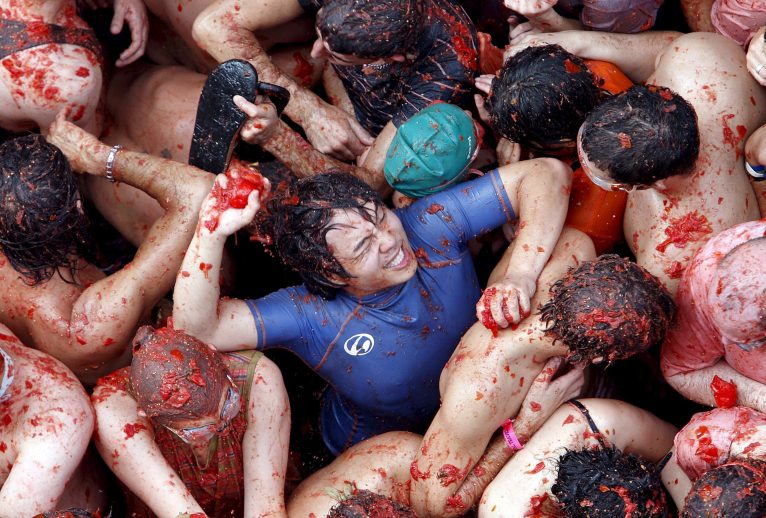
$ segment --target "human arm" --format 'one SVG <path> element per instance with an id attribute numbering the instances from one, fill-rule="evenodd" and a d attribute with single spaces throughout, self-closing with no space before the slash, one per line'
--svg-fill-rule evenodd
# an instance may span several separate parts
<path id="1" fill-rule="evenodd" d="M 622 34 L 593 31 L 565 31 L 554 33 L 543 33 L 529 31 L 512 39 L 505 57 L 511 56 L 530 46 L 553 44 L 558 44 L 571 53 L 582 58 L 612 62 L 632 80 L 637 83 L 646 81 L 654 71 L 656 59 L 664 48 L 683 33 L 668 31 L 650 31 L 637 34 Z"/>
<path id="2" fill-rule="evenodd" d="M 454 372 L 445 392 L 443 404 L 425 435 L 412 469 L 411 504 L 420 516 L 459 516 L 479 498 L 488 483 L 514 453 L 502 439 L 493 442 L 485 453 L 490 437 L 508 416 L 498 401 L 504 400 L 503 390 L 510 387 L 501 383 L 490 388 L 480 381 L 468 384 L 460 383 L 461 373 Z M 554 380 L 554 376 L 564 361 L 560 356 L 549 359 L 530 387 L 513 425 L 516 435 L 523 445 L 561 403 L 578 395 L 585 380 L 581 370 L 574 370 Z M 474 375 L 475 369 L 469 368 Z"/>
<path id="3" fill-rule="evenodd" d="M 123 150 L 117 154 L 114 163 L 114 177 L 147 193 L 158 201 L 166 212 L 151 227 L 132 261 L 121 270 L 85 288 L 72 307 L 65 338 L 58 357 L 71 368 L 99 365 L 123 353 L 139 322 L 170 289 L 187 245 L 194 231 L 196 215 L 213 180 L 209 174 L 190 166 L 152 156 Z M 105 165 L 110 148 L 83 130 L 64 120 L 62 113 L 50 129 L 48 140 L 62 150 L 74 169 L 89 175 L 105 176 Z M 32 328 L 37 344 L 57 339 L 40 328 Z"/>
<path id="4" fill-rule="evenodd" d="M 766 385 L 760 382 L 751 379 L 732 368 L 725 359 L 721 359 L 714 365 L 686 372 L 669 375 L 665 374 L 666 381 L 678 392 L 685 397 L 699 403 L 713 407 L 717 405 L 710 386 L 715 376 L 732 383 L 736 386 L 737 398 L 737 405 L 749 407 L 766 413 Z"/>
<path id="5" fill-rule="evenodd" d="M 559 406 L 566 401 L 580 395 L 584 382 L 583 368 L 575 368 L 568 373 L 551 381 L 563 361 L 563 357 L 553 357 L 533 382 L 513 423 L 514 430 L 521 445 L 525 444 Z M 497 433 L 490 442 L 482 456 L 468 475 L 456 493 L 467 506 L 472 506 L 477 502 L 486 488 L 515 452 L 509 447 L 503 433 Z"/>
<path id="6" fill-rule="evenodd" d="M 240 132 L 241 138 L 246 142 L 259 145 L 280 160 L 297 176 L 301 178 L 333 170 L 347 172 L 363 180 L 383 195 L 391 191 L 382 173 L 382 164 L 377 174 L 365 167 L 348 164 L 335 159 L 316 150 L 297 133 L 277 117 L 276 110 L 272 104 L 257 98 L 255 105 L 240 96 L 235 96 L 234 101 L 238 108 L 247 114 L 248 118 Z"/>
<path id="7" fill-rule="evenodd" d="M 253 377 L 247 411 L 248 423 L 243 443 L 245 490 L 245 517 L 287 517 L 284 494 L 285 477 L 289 448 L 290 422 L 290 405 L 280 370 L 273 362 L 264 356 L 259 359 Z"/>
<path id="8" fill-rule="evenodd" d="M 140 416 L 136 402 L 124 389 L 113 386 L 105 386 L 100 383 L 95 389 L 92 398 L 96 415 L 97 429 L 95 440 L 96 447 L 107 465 L 122 483 L 124 484 L 160 518 L 173 518 L 182 513 L 204 513 L 201 507 L 163 455 L 159 447 L 155 441 L 151 422 L 145 417 Z"/>
<path id="9" fill-rule="evenodd" d="M 252 316 L 245 302 L 237 299 L 220 298 L 220 272 L 224 246 L 228 236 L 250 223 L 260 207 L 259 192 L 254 191 L 249 194 L 247 206 L 241 209 L 228 208 L 219 214 L 216 208 L 217 200 L 215 194 L 211 192 L 205 200 L 199 215 L 197 226 L 185 255 L 175 283 L 173 314 L 174 326 L 220 350 L 227 351 L 256 347 L 258 340 L 258 332 Z M 216 184 L 225 188 L 228 180 L 224 174 L 216 178 Z M 211 230 L 212 225 L 205 223 L 217 219 L 218 224 Z"/>
<path id="10" fill-rule="evenodd" d="M 308 139 L 317 150 L 349 161 L 363 152 L 365 146 L 370 145 L 373 140 L 353 116 L 336 107 L 326 103 L 311 91 L 300 86 L 275 66 L 254 33 L 289 21 L 301 15 L 304 11 L 297 0 L 276 1 L 272 0 L 255 0 L 244 2 L 237 0 L 218 0 L 202 11 L 193 23 L 192 34 L 198 45 L 220 63 L 232 59 L 244 59 L 252 63 L 258 72 L 260 80 L 279 85 L 289 90 L 291 95 L 285 113 L 305 130 Z"/>
<path id="11" fill-rule="evenodd" d="M 487 288 L 476 306 L 477 318 L 483 321 L 481 316 L 489 310 L 496 325 L 501 328 L 517 323 L 531 312 L 530 301 L 535 292 L 537 279 L 545 266 L 562 231 L 568 207 L 569 191 L 571 183 L 571 169 L 556 159 L 544 158 L 514 163 L 499 169 L 501 179 L 516 216 L 519 220 L 518 233 L 500 261 L 500 265 L 504 265 L 504 271 L 501 276 L 496 274 L 489 280 Z M 503 268 L 496 268 L 496 272 L 502 272 Z"/>
<path id="12" fill-rule="evenodd" d="M 661 475 L 664 486 L 670 494 L 679 512 L 683 510 L 685 499 L 692 487 L 692 483 L 689 477 L 678 464 L 675 448 L 672 456 L 662 471 Z"/>

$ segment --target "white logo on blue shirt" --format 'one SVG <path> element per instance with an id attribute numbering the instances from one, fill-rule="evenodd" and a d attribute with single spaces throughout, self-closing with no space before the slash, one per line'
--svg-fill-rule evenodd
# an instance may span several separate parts
<path id="1" fill-rule="evenodd" d="M 374 346 L 374 337 L 365 333 L 361 333 L 351 336 L 344 344 L 344 349 L 349 355 L 356 356 L 362 356 L 371 352 Z"/>

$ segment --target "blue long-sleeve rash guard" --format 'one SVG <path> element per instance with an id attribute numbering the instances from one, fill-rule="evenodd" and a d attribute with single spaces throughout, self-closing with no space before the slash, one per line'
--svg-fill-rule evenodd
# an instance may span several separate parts
<path id="1" fill-rule="evenodd" d="M 514 218 L 513 209 L 496 170 L 482 177 L 420 200 L 397 212 L 418 262 L 416 274 L 407 282 L 359 299 L 341 290 L 333 301 L 310 294 L 304 286 L 286 288 L 259 299 L 247 301 L 255 319 L 259 335 L 258 348 L 282 347 L 291 350 L 330 384 L 321 402 L 320 425 L 326 445 L 336 455 L 360 440 L 391 430 L 424 431 L 440 405 L 438 383 L 441 371 L 463 335 L 475 321 L 475 304 L 480 296 L 480 289 L 467 244 L 469 239 L 487 232 Z"/>

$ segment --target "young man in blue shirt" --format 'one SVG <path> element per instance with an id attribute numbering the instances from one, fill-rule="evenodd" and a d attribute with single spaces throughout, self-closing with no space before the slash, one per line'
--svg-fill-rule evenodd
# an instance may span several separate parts
<path id="1" fill-rule="evenodd" d="M 559 240 L 567 207 L 571 170 L 559 161 L 540 158 L 506 166 L 484 176 L 421 199 L 404 210 L 390 211 L 370 187 L 350 175 L 333 172 L 299 180 L 294 187 L 270 201 L 268 219 L 277 254 L 303 277 L 305 284 L 250 301 L 220 299 L 219 274 L 223 245 L 227 237 L 250 222 L 260 208 L 259 193 L 251 192 L 246 208 L 220 210 L 219 201 L 212 194 L 201 213 L 198 230 L 186 256 L 175 289 L 174 325 L 224 351 L 251 348 L 285 347 L 294 352 L 330 384 L 323 401 L 320 421 L 324 441 L 335 455 L 364 438 L 391 430 L 423 431 L 439 407 L 438 377 L 461 337 L 476 320 L 474 305 L 482 295 L 467 246 L 468 240 L 512 220 L 519 220 L 518 234 L 504 261 L 505 272 L 479 306 L 483 316 L 503 327 L 519 321 L 529 310 L 537 279 Z M 466 167 L 471 157 L 462 144 L 477 146 L 469 116 L 458 123 L 464 138 L 444 140 L 446 126 L 425 124 L 430 144 L 412 150 L 442 156 L 446 168 L 456 161 Z M 258 105 L 247 113 L 251 117 L 242 134 L 254 142 L 270 132 L 253 129 L 272 125 L 273 107 Z M 388 155 L 396 155 L 402 142 L 395 140 Z M 219 177 L 219 186 L 224 188 L 228 180 Z M 217 217 L 217 226 L 206 224 Z"/>

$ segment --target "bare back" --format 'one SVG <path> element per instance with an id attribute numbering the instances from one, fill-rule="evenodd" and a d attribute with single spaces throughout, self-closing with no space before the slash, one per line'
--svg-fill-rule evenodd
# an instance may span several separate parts
<path id="1" fill-rule="evenodd" d="M 669 45 L 658 58 L 656 71 L 646 82 L 669 87 L 693 105 L 697 113 L 700 135 L 700 153 L 691 176 L 667 179 L 667 190 L 655 188 L 631 193 L 626 210 L 624 228 L 626 238 L 636 256 L 637 262 L 662 280 L 671 293 L 675 294 L 680 277 L 694 252 L 711 237 L 733 225 L 760 217 L 757 202 L 744 170 L 743 153 L 746 137 L 766 121 L 766 93 L 750 76 L 745 65 L 745 55 L 738 46 L 720 35 L 704 33 L 695 33 L 680 37 Z"/>

